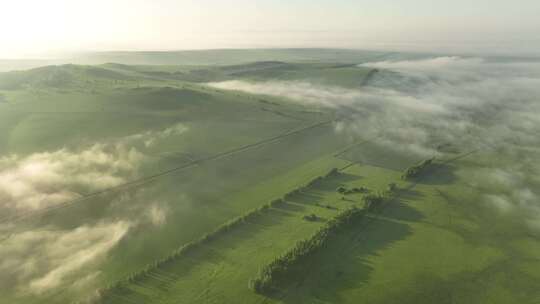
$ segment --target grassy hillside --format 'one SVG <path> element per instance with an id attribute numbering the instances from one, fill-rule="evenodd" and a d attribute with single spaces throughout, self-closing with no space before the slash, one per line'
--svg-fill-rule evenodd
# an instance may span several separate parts
<path id="1" fill-rule="evenodd" d="M 102 286 L 123 278 L 182 245 L 210 231 L 230 219 L 263 204 L 311 176 L 328 170 L 332 162 L 304 166 L 346 145 L 346 139 L 333 136 L 332 125 L 333 113 L 311 112 L 302 106 L 274 98 L 271 103 L 261 101 L 259 97 L 216 90 L 185 82 L 149 79 L 100 68 L 76 66 L 59 66 L 6 74 L 3 79 L 16 79 L 17 86 L 4 86 L 3 94 L 7 100 L 2 106 L 1 153 L 7 159 L 14 158 L 24 160 L 61 155 L 69 157 L 91 153 L 139 153 L 142 160 L 135 173 L 113 172 L 114 176 L 123 180 L 111 187 L 72 186 L 52 183 L 46 193 L 54 193 L 56 187 L 67 187 L 79 194 L 74 198 L 63 201 L 45 213 L 35 210 L 7 210 L 2 216 L 2 224 L 17 223 L 4 231 L 8 243 L 26 231 L 49 229 L 67 231 L 119 218 L 141 217 L 149 205 L 160 205 L 167 213 L 167 220 L 155 227 L 148 223 L 140 223 L 126 239 L 112 250 L 107 260 L 101 262 L 99 279 L 91 284 Z M 13 290 L 1 300 L 11 303 L 17 299 L 29 303 L 36 301 L 62 302 L 84 295 L 88 290 L 68 290 L 59 295 L 54 291 L 36 294 L 19 293 L 14 282 L 7 282 L 7 277 L 0 280 L 7 290 Z M 56 81 L 58 72 L 64 77 L 61 83 Z"/>
<path id="2" fill-rule="evenodd" d="M 113 62 L 94 66 L 71 65 L 49 66 L 21 72 L 0 73 L 0 303 L 360 303 L 537 303 L 540 299 L 537 284 L 540 280 L 539 239 L 534 230 L 536 207 L 538 147 L 533 135 L 514 136 L 511 142 L 477 142 L 501 124 L 494 120 L 509 114 L 494 106 L 500 116 L 468 109 L 461 116 L 442 111 L 442 121 L 423 120 L 435 105 L 414 104 L 421 92 L 414 86 L 420 79 L 384 69 L 355 66 L 365 60 L 400 58 L 407 55 L 333 50 L 226 50 L 202 52 L 106 54 L 91 55 L 91 60 Z M 322 249 L 300 261 L 285 284 L 265 297 L 248 288 L 248 283 L 263 267 L 315 233 L 331 219 L 350 207 L 364 208 L 364 196 L 394 190 L 394 198 L 368 217 L 339 231 Z M 248 93 L 241 88 L 221 89 L 207 84 L 231 80 L 244 83 L 277 84 L 262 92 L 256 87 Z M 402 179 L 404 170 L 432 157 L 434 162 L 415 179 Z M 387 106 L 388 98 L 395 98 L 400 85 L 407 87 L 406 96 Z M 507 201 L 517 197 L 521 210 L 509 207 Z M 449 119 L 460 116 L 464 123 L 454 126 Z M 417 113 L 411 123 L 410 116 L 409 102 Z M 306 92 L 289 91 L 300 83 Z M 325 176 L 333 168 L 339 168 L 339 174 Z M 513 125 L 498 132 L 522 129 Z M 429 101 L 441 97 L 429 91 Z M 267 205 L 280 197 L 284 202 Z M 452 103 L 457 109 L 468 105 Z M 341 187 L 358 191 L 337 191 Z M 382 91 L 388 85 L 395 91 Z"/>
<path id="3" fill-rule="evenodd" d="M 527 236 L 518 237 L 508 229 L 510 223 L 502 221 L 494 225 L 492 215 L 480 215 L 473 202 L 481 194 L 467 189 L 467 172 L 471 162 L 478 163 L 477 157 L 451 163 L 460 182 L 439 183 L 435 172 L 416 185 L 401 182 L 400 172 L 377 167 L 357 165 L 344 169 L 338 176 L 326 179 L 286 199 L 286 203 L 274 207 L 215 239 L 156 269 L 136 281 L 117 286 L 103 294 L 102 303 L 226 303 L 233 301 L 256 303 L 357 303 L 360 298 L 375 303 L 385 303 L 397 301 L 404 303 L 451 303 L 455 300 L 465 303 L 506 303 L 517 297 L 521 303 L 535 303 L 539 296 L 535 286 L 535 269 L 540 265 L 534 261 L 534 240 Z M 396 182 L 398 186 L 397 200 L 389 202 L 383 210 L 343 232 L 320 252 L 306 260 L 303 267 L 291 281 L 289 287 L 276 293 L 269 298 L 258 295 L 246 287 L 249 279 L 255 276 L 261 267 L 289 249 L 298 241 L 308 237 L 329 218 L 352 206 L 362 206 L 361 195 L 348 196 L 344 199 L 335 191 L 336 187 L 366 187 L 372 191 L 384 191 L 386 184 Z M 312 213 L 324 220 L 311 222 L 302 218 Z"/>
<path id="4" fill-rule="evenodd" d="M 82 63 L 96 64 L 110 62 L 122 63 L 131 65 L 135 64 L 154 65 L 230 65 L 241 64 L 260 61 L 277 61 L 300 62 L 304 61 L 317 62 L 343 62 L 347 63 L 356 62 L 360 60 L 373 59 L 388 53 L 371 51 L 332 49 L 303 49 L 254 49 L 250 50 L 236 49 L 208 50 L 183 51 L 171 52 L 107 52 L 82 54 L 77 58 Z M 397 53 L 392 55 L 399 56 Z"/>

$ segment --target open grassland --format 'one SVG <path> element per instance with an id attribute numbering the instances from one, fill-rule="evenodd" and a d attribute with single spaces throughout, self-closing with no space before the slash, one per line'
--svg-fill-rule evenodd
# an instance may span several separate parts
<path id="1" fill-rule="evenodd" d="M 336 177 L 328 178 L 288 198 L 285 204 L 271 209 L 220 237 L 191 252 L 187 257 L 176 260 L 162 269 L 156 269 L 140 280 L 113 290 L 104 299 L 104 303 L 225 303 L 231 301 L 258 303 L 357 303 L 361 298 L 373 303 L 385 303 L 397 301 L 401 303 L 486 303 L 507 303 L 517 298 L 521 303 L 536 303 L 540 295 L 536 287 L 538 269 L 540 262 L 535 255 L 535 237 L 525 235 L 511 223 L 494 215 L 478 212 L 483 209 L 474 203 L 482 200 L 482 193 L 470 185 L 470 170 L 482 166 L 490 152 L 486 151 L 478 155 L 440 163 L 438 168 L 414 184 L 402 181 L 401 172 L 367 165 L 348 166 Z M 372 215 L 332 239 L 323 250 L 308 258 L 291 278 L 288 287 L 275 293 L 268 298 L 253 293 L 246 285 L 261 267 L 289 249 L 298 241 L 307 238 L 327 220 L 346 208 L 361 205 L 361 194 L 343 197 L 334 190 L 341 185 L 349 188 L 363 186 L 374 191 L 384 191 L 391 181 L 398 184 L 396 199 L 385 205 L 381 212 Z M 315 214 L 323 220 L 311 222 L 301 219 L 308 214 Z"/>
<path id="2" fill-rule="evenodd" d="M 306 279 L 293 286 L 275 300 L 284 303 L 356 303 L 361 299 L 371 303 L 508 303 L 516 300 L 521 303 L 536 303 L 540 298 L 537 286 L 540 261 L 534 254 L 538 240 L 511 222 L 492 212 L 486 212 L 480 202 L 484 201 L 483 194 L 486 189 L 475 188 L 472 172 L 486 165 L 486 156 L 494 156 L 489 150 L 470 157 L 448 163 L 446 170 L 435 170 L 399 195 L 399 201 L 389 205 L 368 223 L 341 235 L 341 239 L 336 240 L 323 252 L 311 259 L 304 275 Z M 362 167 L 356 166 L 345 171 L 351 174 L 365 173 Z"/>
<path id="3" fill-rule="evenodd" d="M 193 303 L 201 302 L 214 303 L 222 303 L 232 301 L 255 303 L 266 301 L 264 297 L 258 295 L 248 288 L 248 281 L 257 274 L 259 268 L 287 250 L 297 242 L 310 236 L 328 220 L 344 210 L 356 206 L 362 208 L 361 195 L 352 195 L 344 199 L 335 190 L 339 185 L 352 187 L 365 186 L 375 191 L 384 189 L 384 182 L 393 180 L 392 175 L 382 170 L 372 169 L 378 176 L 371 181 L 362 175 L 343 173 L 325 178 L 311 186 L 303 187 L 301 191 L 287 196 L 283 202 L 263 211 L 257 216 L 226 232 L 181 256 L 155 269 L 151 269 L 146 275 L 132 282 L 125 283 L 105 292 L 103 299 L 103 303 L 123 303 L 127 302 L 144 303 L 166 303 L 170 302 Z M 314 221 L 307 221 L 303 217 L 314 213 L 318 219 Z"/>
<path id="4" fill-rule="evenodd" d="M 0 187 L 0 271 L 0 303 L 65 303 L 90 300 L 103 303 L 284 303 L 539 303 L 540 262 L 538 236 L 522 225 L 526 215 L 502 216 L 510 208 L 501 198 L 517 196 L 531 198 L 540 184 L 530 168 L 510 181 L 515 189 L 502 188 L 499 179 L 511 179 L 500 167 L 512 172 L 522 159 L 532 166 L 538 162 L 538 150 L 531 146 L 505 150 L 505 146 L 472 145 L 470 132 L 452 143 L 442 134 L 428 136 L 421 152 L 400 145 L 407 144 L 409 133 L 392 142 L 387 137 L 389 132 L 368 132 L 377 121 L 365 121 L 353 133 L 337 132 L 352 108 L 324 107 L 292 101 L 278 94 L 273 96 L 219 89 L 205 83 L 225 81 L 300 83 L 358 90 L 379 76 L 379 70 L 343 63 L 287 62 L 282 60 L 219 66 L 160 66 L 113 64 L 90 66 L 66 65 L 0 75 Z M 364 208 L 364 196 L 388 190 L 392 182 L 395 195 L 383 208 L 335 234 L 322 249 L 298 263 L 285 284 L 265 297 L 254 292 L 248 285 L 260 269 L 312 235 L 338 214 L 351 207 Z M 433 152 L 438 156 L 410 179 L 403 179 L 404 170 L 431 158 Z M 315 178 L 326 175 L 333 168 L 340 168 L 339 174 L 327 176 L 305 186 Z M 261 209 L 275 199 L 284 197 L 284 201 Z M 533 191 L 515 191 L 524 183 Z M 382 99 L 370 105 L 375 112 Z M 146 57 L 151 64 L 153 54 L 138 54 Z M 95 290 L 102 290 L 102 297 L 95 297 Z M 198 59 L 212 61 L 204 53 Z M 497 208 L 486 207 L 495 200 Z"/>
<path id="5" fill-rule="evenodd" d="M 111 252 L 99 268 L 99 286 L 110 284 L 127 276 L 164 257 L 177 248 L 209 232 L 231 219 L 259 206 L 339 164 L 331 155 L 346 144 L 345 140 L 334 136 L 331 112 L 313 112 L 301 106 L 273 98 L 271 103 L 261 102 L 260 97 L 245 94 L 225 92 L 189 84 L 154 86 L 143 81 L 124 84 L 118 87 L 116 80 L 107 82 L 101 78 L 90 80 L 100 91 L 96 94 L 61 83 L 59 89 L 47 82 L 43 83 L 40 70 L 37 76 L 32 75 L 28 86 L 6 91 L 8 101 L 0 111 L 2 118 L 1 149 L 4 156 L 29 161 L 60 162 L 76 157 L 81 161 L 95 153 L 109 159 L 108 152 L 120 153 L 119 157 L 128 157 L 133 153 L 142 160 L 135 173 L 124 177 L 122 172 L 114 172 L 115 178 L 122 178 L 123 182 L 114 182 L 112 187 L 101 186 L 96 189 L 78 186 L 70 191 L 77 191 L 78 195 L 44 209 L 15 210 L 2 214 L 3 241 L 8 244 L 27 231 L 53 228 L 60 231 L 68 231 L 120 218 L 131 219 L 140 222 Z M 61 293 L 54 291 L 21 295 L 16 288 L 17 282 L 9 282 L 7 277 L 1 281 L 11 293 L 4 296 L 2 300 L 11 303 L 19 300 L 28 303 L 46 301 L 60 303 L 84 295 L 87 291 L 73 288 Z M 44 191 L 49 194 L 67 187 L 50 183 Z M 147 217 L 159 206 L 157 220 Z M 58 68 L 79 72 L 77 65 Z M 68 83 L 77 83 L 81 77 L 73 77 Z M 161 217 L 164 209 L 167 213 L 166 219 Z"/>

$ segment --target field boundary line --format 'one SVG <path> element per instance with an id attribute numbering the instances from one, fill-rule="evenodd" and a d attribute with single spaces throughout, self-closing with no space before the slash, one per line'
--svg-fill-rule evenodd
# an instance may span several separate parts
<path id="1" fill-rule="evenodd" d="M 335 120 L 325 120 L 327 121 L 318 122 L 314 124 L 282 134 L 253 143 L 215 154 L 188 162 L 176 167 L 130 181 L 119 185 L 83 195 L 79 198 L 61 203 L 57 205 L 48 207 L 40 210 L 28 212 L 23 214 L 0 218 L 0 222 L 1 224 L 18 221 L 65 208 L 88 199 L 109 193 L 134 187 L 141 186 L 165 176 L 191 168 L 206 162 L 217 160 L 254 148 L 265 145 L 302 132 L 332 123 Z"/>

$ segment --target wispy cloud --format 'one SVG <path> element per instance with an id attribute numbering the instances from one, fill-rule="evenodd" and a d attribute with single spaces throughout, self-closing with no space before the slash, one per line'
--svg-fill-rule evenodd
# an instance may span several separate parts
<path id="1" fill-rule="evenodd" d="M 167 215 L 167 211 L 163 205 L 157 202 L 153 204 L 148 209 L 147 215 L 151 223 L 156 226 L 161 226 L 165 224 Z"/>
<path id="2" fill-rule="evenodd" d="M 540 185 L 534 176 L 540 176 L 540 168 L 530 165 L 537 162 L 537 148 L 540 144 L 540 63 L 536 61 L 500 61 L 469 57 L 451 57 L 435 57 L 413 60 L 371 62 L 360 65 L 378 70 L 368 86 L 352 89 L 325 86 L 304 82 L 291 82 L 275 81 L 261 82 L 231 81 L 209 84 L 218 88 L 285 97 L 295 101 L 334 109 L 340 119 L 335 125 L 337 132 L 365 138 L 378 137 L 375 144 L 387 149 L 424 157 L 441 155 L 437 147 L 442 144 L 450 143 L 469 150 L 490 147 L 501 147 L 501 154 L 529 165 L 497 168 L 489 178 L 480 178 L 482 189 L 500 189 L 502 193 L 487 193 L 485 197 L 486 204 L 506 214 L 522 213 L 528 223 L 540 223 L 540 213 L 537 193 L 532 190 Z M 498 182 L 499 186 L 490 188 L 485 185 Z M 533 149 L 526 154 L 525 149 Z"/>
<path id="3" fill-rule="evenodd" d="M 0 263 L 0 271 L 12 274 L 12 284 L 16 284 L 21 292 L 42 293 L 59 286 L 69 279 L 76 282 L 80 275 L 78 271 L 97 262 L 105 257 L 108 252 L 125 236 L 131 226 L 130 222 L 124 221 L 118 221 L 107 223 L 102 223 L 91 226 L 82 226 L 72 230 L 65 230 L 47 229 L 17 233 L 2 243 L 0 247 L 0 255 L 2 259 Z"/>
<path id="4" fill-rule="evenodd" d="M 142 190 L 122 194 L 112 197 L 106 211 L 98 218 L 80 217 L 81 224 L 70 229 L 51 220 L 44 226 L 37 223 L 28 230 L 9 222 L 0 224 L 2 235 L 0 242 L 0 271 L 12 275 L 11 279 L 6 281 L 0 276 L 0 289 L 26 294 L 31 293 L 39 295 L 55 289 L 76 289 L 88 291 L 87 286 L 94 286 L 101 272 L 101 264 L 113 248 L 135 227 L 142 225 L 150 225 L 160 227 L 166 224 L 169 209 L 166 201 L 159 200 Z M 71 149 L 65 148 L 54 151 L 36 153 L 24 156 L 12 155 L 0 158 L 0 212 L 2 216 L 37 211 L 73 200 L 87 194 L 117 186 L 144 175 L 144 166 L 149 164 L 149 157 L 145 154 L 148 149 L 158 147 L 162 142 L 183 134 L 189 130 L 185 125 L 178 123 L 160 130 L 154 130 L 122 137 L 108 143 L 103 142 L 94 144 L 82 149 Z"/>
<path id="5" fill-rule="evenodd" d="M 145 148 L 149 148 L 154 146 L 160 143 L 164 140 L 167 140 L 173 137 L 186 133 L 190 129 L 184 123 L 178 123 L 162 130 L 153 131 L 149 131 L 128 136 L 122 139 L 121 141 L 128 144 L 133 144 L 138 142 L 143 144 Z"/>
<path id="6" fill-rule="evenodd" d="M 83 195 L 123 184 L 137 176 L 141 167 L 148 159 L 144 150 L 159 144 L 163 141 L 187 132 L 188 128 L 182 124 L 175 124 L 162 130 L 149 131 L 128 136 L 118 139 L 113 143 L 98 143 L 81 150 L 76 150 L 64 148 L 56 151 L 36 153 L 24 157 L 16 155 L 7 156 L 0 158 L 0 210 L 4 210 L 4 215 L 10 211 L 17 211 L 22 212 L 42 209 L 75 199 Z"/>
<path id="7" fill-rule="evenodd" d="M 36 210 L 55 205 L 80 196 L 86 192 L 90 192 L 118 185 L 124 183 L 126 179 L 133 176 L 144 157 L 141 153 L 134 149 L 128 149 L 119 145 L 111 146 L 97 144 L 84 150 L 77 152 L 64 149 L 53 152 L 46 152 L 33 154 L 26 157 L 11 156 L 0 159 L 0 209 L 21 211 Z"/>

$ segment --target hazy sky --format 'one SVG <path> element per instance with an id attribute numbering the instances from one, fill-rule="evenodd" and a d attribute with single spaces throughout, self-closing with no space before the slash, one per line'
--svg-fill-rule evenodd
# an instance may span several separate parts
<path id="1" fill-rule="evenodd" d="M 504 53 L 537 53 L 540 49 L 540 0 L 377 0 L 192 0 L 0 0 L 0 58 L 37 56 L 62 51 L 99 50 L 153 50 L 260 47 L 331 47 L 396 49 Z"/>

